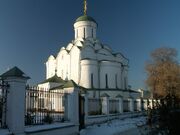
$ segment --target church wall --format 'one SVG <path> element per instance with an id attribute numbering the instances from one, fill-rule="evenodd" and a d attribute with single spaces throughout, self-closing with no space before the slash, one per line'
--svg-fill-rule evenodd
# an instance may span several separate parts
<path id="1" fill-rule="evenodd" d="M 122 68 L 122 78 L 121 82 L 122 86 L 122 89 L 127 89 L 128 87 L 128 67 L 124 66 Z"/>
<path id="2" fill-rule="evenodd" d="M 115 81 L 116 87 L 120 89 L 121 87 L 121 63 L 116 63 L 115 70 Z"/>
<path id="3" fill-rule="evenodd" d="M 124 89 L 125 88 L 124 83 L 125 72 L 124 71 L 124 67 L 122 65 L 121 72 L 121 88 Z"/>
<path id="4" fill-rule="evenodd" d="M 69 57 L 70 57 L 66 50 L 64 49 L 65 50 L 61 50 L 58 55 L 56 59 L 57 65 L 57 75 L 63 79 L 66 80 L 64 79 L 68 79 L 69 69 L 69 64 L 70 66 L 69 61 L 70 63 Z"/>
<path id="5" fill-rule="evenodd" d="M 70 79 L 74 80 L 78 85 L 79 83 L 79 78 L 80 80 L 79 76 L 80 72 L 79 73 L 80 69 L 80 51 L 78 47 L 74 46 L 73 47 L 71 50 L 70 55 Z"/>
<path id="6" fill-rule="evenodd" d="M 126 90 L 128 87 L 128 67 L 127 66 L 125 67 L 124 76 L 126 78 L 124 78 L 126 82 L 125 81 L 125 86 L 124 86 Z"/>
<path id="7" fill-rule="evenodd" d="M 96 34 L 97 24 L 93 22 L 87 21 L 89 22 L 85 21 L 79 21 L 81 22 L 76 22 L 74 25 L 75 36 L 75 40 L 77 38 L 86 38 L 91 37 L 96 38 Z"/>
<path id="8" fill-rule="evenodd" d="M 112 76 L 113 76 L 113 72 L 115 71 L 112 71 L 111 62 L 107 61 L 101 61 L 100 66 L 100 88 L 112 88 L 110 87 L 114 88 L 116 86 L 112 84 L 116 81 L 115 80 Z"/>
<path id="9" fill-rule="evenodd" d="M 98 82 L 99 79 L 98 74 L 98 62 L 94 60 L 81 60 L 81 78 L 80 85 L 86 88 L 96 88 L 100 87 L 98 85 L 99 80 Z"/>
<path id="10" fill-rule="evenodd" d="M 121 88 L 121 64 L 119 63 L 107 61 L 101 61 L 100 66 L 100 88 Z M 106 81 L 107 79 L 107 83 Z"/>
<path id="11" fill-rule="evenodd" d="M 55 75 L 56 64 L 56 60 L 55 60 L 54 56 L 51 55 L 46 63 L 46 79 L 47 79 Z"/>

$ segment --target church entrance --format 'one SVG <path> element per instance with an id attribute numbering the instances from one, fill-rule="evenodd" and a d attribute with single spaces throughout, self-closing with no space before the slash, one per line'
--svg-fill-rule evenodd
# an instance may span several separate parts
<path id="1" fill-rule="evenodd" d="M 83 129 L 84 127 L 85 129 L 85 121 L 84 123 L 85 119 L 85 111 L 84 106 L 85 100 L 83 96 L 79 95 L 79 122 L 80 126 L 79 124 L 79 130 Z"/>

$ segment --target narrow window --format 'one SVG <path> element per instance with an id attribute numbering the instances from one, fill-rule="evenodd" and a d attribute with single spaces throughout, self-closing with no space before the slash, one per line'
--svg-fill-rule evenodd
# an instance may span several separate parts
<path id="1" fill-rule="evenodd" d="M 116 88 L 118 88 L 117 81 L 117 75 L 116 73 L 115 78 Z"/>
<path id="2" fill-rule="evenodd" d="M 125 76 L 124 79 L 124 88 L 127 89 L 127 80 Z"/>
<path id="3" fill-rule="evenodd" d="M 105 76 L 106 88 L 108 88 L 108 75 L 106 74 Z"/>
<path id="4" fill-rule="evenodd" d="M 93 73 L 91 73 L 91 88 L 94 88 L 93 83 Z"/>
<path id="5" fill-rule="evenodd" d="M 85 37 L 85 33 L 86 31 L 84 27 L 84 29 L 84 39 Z"/>
<path id="6" fill-rule="evenodd" d="M 92 37 L 94 36 L 93 33 L 94 35 L 93 31 L 93 27 L 92 30 Z"/>
<path id="7" fill-rule="evenodd" d="M 124 89 L 123 82 L 123 78 L 121 74 L 121 88 Z"/>

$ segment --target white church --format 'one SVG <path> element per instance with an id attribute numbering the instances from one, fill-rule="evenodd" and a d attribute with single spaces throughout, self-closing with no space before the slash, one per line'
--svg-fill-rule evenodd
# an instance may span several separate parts
<path id="1" fill-rule="evenodd" d="M 119 95 L 128 97 L 132 91 L 128 89 L 128 76 L 129 60 L 119 52 L 115 52 L 108 46 L 97 39 L 96 33 L 98 29 L 98 23 L 91 17 L 86 14 L 87 6 L 86 8 L 86 4 L 84 10 L 84 15 L 79 17 L 75 20 L 74 27 L 74 39 L 66 46 L 62 47 L 56 56 L 50 55 L 46 63 L 46 80 L 37 86 L 53 90 L 60 90 L 66 87 L 78 87 L 83 90 L 88 91 L 89 95 L 95 97 L 99 97 L 103 94 L 107 94 L 111 97 L 115 97 Z"/>

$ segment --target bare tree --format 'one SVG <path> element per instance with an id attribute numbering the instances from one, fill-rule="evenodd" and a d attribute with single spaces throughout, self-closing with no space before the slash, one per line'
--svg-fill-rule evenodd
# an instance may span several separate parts
<path id="1" fill-rule="evenodd" d="M 178 62 L 177 61 L 177 50 L 173 48 L 169 48 L 163 47 L 164 48 L 159 48 L 155 50 L 151 53 L 151 60 L 146 63 L 147 78 L 146 82 L 152 92 L 154 98 L 160 98 L 165 97 L 168 95 L 173 96 L 180 97 L 180 66 Z"/>

